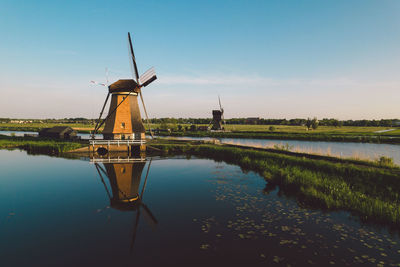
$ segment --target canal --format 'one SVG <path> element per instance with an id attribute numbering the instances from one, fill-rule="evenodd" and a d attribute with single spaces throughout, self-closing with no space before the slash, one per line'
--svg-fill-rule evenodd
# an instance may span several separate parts
<path id="1" fill-rule="evenodd" d="M 267 265 L 298 266 L 313 264 L 317 266 L 391 265 L 400 264 L 400 239 L 398 234 L 383 226 L 361 223 L 358 218 L 346 212 L 327 212 L 320 209 L 310 209 L 298 203 L 295 199 L 253 172 L 244 172 L 237 166 L 206 159 L 179 157 L 175 156 L 163 158 L 158 157 L 144 158 L 129 162 L 91 162 L 89 158 L 68 159 L 41 155 L 29 155 L 25 152 L 16 150 L 0 150 L 0 223 L 0 260 L 2 266 L 124 266 L 128 265 L 151 266 L 205 265 L 210 266 L 263 266 Z"/>

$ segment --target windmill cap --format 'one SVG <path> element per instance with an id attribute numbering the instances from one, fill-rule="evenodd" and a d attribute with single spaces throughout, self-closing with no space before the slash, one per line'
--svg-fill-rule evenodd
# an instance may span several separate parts
<path id="1" fill-rule="evenodd" d="M 117 92 L 122 92 L 137 91 L 134 89 L 138 89 L 138 84 L 132 79 L 122 79 L 113 83 L 108 87 L 110 93 Z"/>

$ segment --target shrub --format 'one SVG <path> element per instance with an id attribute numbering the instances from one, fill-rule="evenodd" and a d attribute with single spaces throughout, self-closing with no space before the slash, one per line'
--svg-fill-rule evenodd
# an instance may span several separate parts
<path id="1" fill-rule="evenodd" d="M 389 157 L 383 156 L 382 156 L 376 161 L 382 166 L 393 167 L 394 165 L 393 159 Z"/>
<path id="2" fill-rule="evenodd" d="M 276 144 L 274 145 L 274 149 L 279 150 L 285 151 L 289 151 L 294 147 L 292 146 L 287 143 L 284 144 Z"/>

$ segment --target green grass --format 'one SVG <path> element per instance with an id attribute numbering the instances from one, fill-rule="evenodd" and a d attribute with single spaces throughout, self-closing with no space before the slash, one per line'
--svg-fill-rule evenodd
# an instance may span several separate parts
<path id="1" fill-rule="evenodd" d="M 275 132 L 286 133 L 314 133 L 337 134 L 348 134 L 352 135 L 357 134 L 359 135 L 370 134 L 376 135 L 375 131 L 394 129 L 390 127 L 365 127 L 345 126 L 341 127 L 325 126 L 320 126 L 315 130 L 307 130 L 305 126 L 274 125 Z M 9 123 L 0 123 L 0 130 L 11 129 L 17 129 L 21 131 L 25 129 L 38 129 L 47 128 L 55 126 L 69 126 L 78 130 L 93 130 L 95 125 L 75 123 L 31 123 L 27 124 Z M 272 125 L 234 125 L 228 124 L 223 126 L 229 131 L 240 132 L 270 132 L 269 127 Z M 396 130 L 380 134 L 383 135 L 400 135 L 400 127 Z M 159 128 L 161 124 L 150 124 L 150 128 Z M 191 127 L 189 124 L 180 124 L 183 126 Z M 144 125 L 147 129 L 147 124 Z"/>
<path id="2" fill-rule="evenodd" d="M 77 142 L 73 142 L 57 140 L 44 139 L 36 138 L 12 137 L 0 135 L 0 149 L 8 149 L 17 148 L 25 150 L 31 153 L 38 153 L 51 154 L 55 155 L 85 146 L 86 144 L 81 143 Z"/>
<path id="3" fill-rule="evenodd" d="M 25 124 L 11 123 L 1 123 L 0 126 L 0 130 L 5 131 L 32 131 L 37 132 L 44 128 L 50 128 L 56 126 L 68 126 L 78 131 L 79 132 L 84 132 L 86 133 L 94 129 L 94 125 L 87 124 L 71 123 L 29 123 Z"/>
<path id="4" fill-rule="evenodd" d="M 158 135 L 171 136 L 180 136 L 203 137 L 226 138 L 236 138 L 259 139 L 295 140 L 318 141 L 346 142 L 380 143 L 395 144 L 400 144 L 400 137 L 392 137 L 381 135 L 358 135 L 338 135 L 319 133 L 292 133 L 270 132 L 202 132 L 200 131 L 194 132 L 187 131 L 189 132 L 174 132 L 168 133 L 162 132 Z"/>
<path id="5" fill-rule="evenodd" d="M 245 170 L 251 170 L 258 173 L 271 183 L 279 185 L 286 194 L 293 195 L 303 204 L 319 208 L 334 210 L 345 210 L 357 215 L 363 220 L 395 225 L 400 224 L 400 169 L 395 166 L 388 166 L 380 167 L 379 163 L 373 163 L 341 160 L 336 162 L 323 159 L 313 159 L 280 153 L 276 153 L 254 149 L 247 149 L 225 146 L 200 144 L 196 145 L 163 142 L 151 144 L 167 153 L 183 153 L 212 159 L 238 165 Z"/>
<path id="6" fill-rule="evenodd" d="M 372 134 L 376 131 L 391 129 L 393 128 L 388 127 L 363 127 L 345 126 L 341 127 L 325 126 L 320 126 L 315 130 L 309 130 L 304 126 L 296 126 L 278 125 L 274 125 L 276 132 L 289 133 L 315 133 L 338 134 Z M 263 132 L 269 132 L 269 127 L 273 125 L 225 125 L 225 129 L 232 131 L 242 131 Z"/>
<path id="7" fill-rule="evenodd" d="M 160 133 L 160 135 L 179 136 L 206 137 L 215 137 L 261 139 L 299 140 L 316 141 L 351 142 L 384 143 L 393 144 L 400 144 L 400 129 L 383 133 L 374 133 L 377 131 L 391 129 L 390 127 L 360 127 L 346 126 L 340 127 L 324 126 L 320 126 L 315 130 L 308 131 L 305 126 L 296 126 L 274 125 L 275 131 L 269 131 L 270 125 L 225 125 L 227 132 L 222 133 L 208 132 L 182 132 L 174 131 L 170 134 L 166 133 Z M 56 123 L 33 123 L 29 124 L 1 123 L 0 130 L 17 131 L 39 131 L 43 128 L 47 128 L 55 126 L 69 126 L 82 133 L 88 133 L 94 129 L 94 125 L 87 124 L 69 123 L 60 124 Z M 154 129 L 159 128 L 160 124 L 151 124 L 150 127 Z M 189 125 L 182 124 L 184 127 Z M 146 128 L 148 124 L 144 124 Z"/>
<path id="8" fill-rule="evenodd" d="M 391 129 L 397 129 L 390 127 L 368 127 L 344 126 L 340 127 L 326 126 L 320 126 L 315 130 L 309 130 L 304 126 L 278 125 L 240 125 L 226 124 L 224 126 L 227 131 L 242 132 L 271 132 L 269 128 L 272 126 L 275 128 L 274 132 L 285 133 L 310 134 L 318 134 L 325 133 L 323 134 L 358 135 L 377 135 L 376 131 L 386 130 Z M 381 135 L 400 135 L 400 127 L 398 130 L 392 131 L 385 133 L 381 133 Z M 151 128 L 159 128 L 161 124 L 151 124 Z M 190 127 L 190 124 L 180 124 L 184 127 Z"/>

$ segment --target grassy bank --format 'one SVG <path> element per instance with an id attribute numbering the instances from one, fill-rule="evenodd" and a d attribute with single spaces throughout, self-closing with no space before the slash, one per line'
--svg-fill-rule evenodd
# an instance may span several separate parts
<path id="1" fill-rule="evenodd" d="M 52 126 L 0 126 L 0 131 L 13 131 L 32 132 L 38 132 L 44 128 L 50 128 L 56 126 L 67 126 L 71 127 L 76 130 L 80 133 L 90 133 L 92 130 L 92 128 L 84 128 L 74 127 L 70 125 L 66 125 L 56 124 L 57 125 L 52 124 Z"/>
<path id="2" fill-rule="evenodd" d="M 174 143 L 159 141 L 150 145 L 172 154 L 185 154 L 214 159 L 237 165 L 246 170 L 252 170 L 264 177 L 269 182 L 279 186 L 286 194 L 295 196 L 299 202 L 309 206 L 331 210 L 342 210 L 349 211 L 358 216 L 363 220 L 389 224 L 395 226 L 400 223 L 400 169 L 395 166 L 387 166 L 383 163 L 373 163 L 342 160 L 337 162 L 326 159 L 313 159 L 280 153 L 259 150 L 207 144 L 192 145 L 178 142 Z"/>
<path id="3" fill-rule="evenodd" d="M 0 149 L 9 149 L 16 148 L 25 150 L 31 153 L 39 153 L 50 154 L 54 155 L 69 151 L 87 145 L 79 142 L 70 142 L 66 141 L 45 139 L 37 138 L 13 137 L 8 136 L 0 135 Z"/>
<path id="4" fill-rule="evenodd" d="M 400 144 L 400 129 L 396 127 L 394 131 L 378 133 L 375 132 L 391 129 L 387 127 L 361 127 L 345 126 L 341 127 L 321 126 L 314 130 L 309 131 L 303 126 L 274 125 L 275 131 L 269 131 L 270 125 L 224 125 L 228 132 L 211 132 L 199 131 L 195 132 L 189 131 L 172 131 L 172 133 L 159 133 L 159 135 L 172 136 L 210 137 L 225 138 L 271 139 L 284 140 L 328 141 L 339 142 L 354 142 L 377 143 Z M 32 131 L 37 132 L 44 128 L 59 126 L 69 126 L 81 133 L 89 133 L 94 129 L 94 125 L 89 124 L 69 123 L 59 124 L 61 123 L 32 123 L 28 124 L 6 123 L 0 124 L 0 130 L 5 131 Z M 160 128 L 161 124 L 152 124 L 149 126 L 153 129 Z M 183 124 L 183 128 L 191 126 Z M 147 124 L 144 125 L 147 129 Z"/>
<path id="5" fill-rule="evenodd" d="M 193 137 L 202 137 L 225 138 L 234 138 L 257 139 L 293 140 L 314 141 L 347 142 L 377 143 L 396 144 L 400 144 L 400 137 L 396 137 L 380 135 L 362 135 L 358 136 L 354 135 L 339 135 L 316 133 L 309 133 L 305 134 L 299 133 L 268 132 L 210 132 L 202 131 L 192 132 L 189 131 L 185 132 L 174 132 L 168 133 L 162 132 L 157 135 L 164 136 L 171 136 L 182 137 L 186 136 Z"/>

